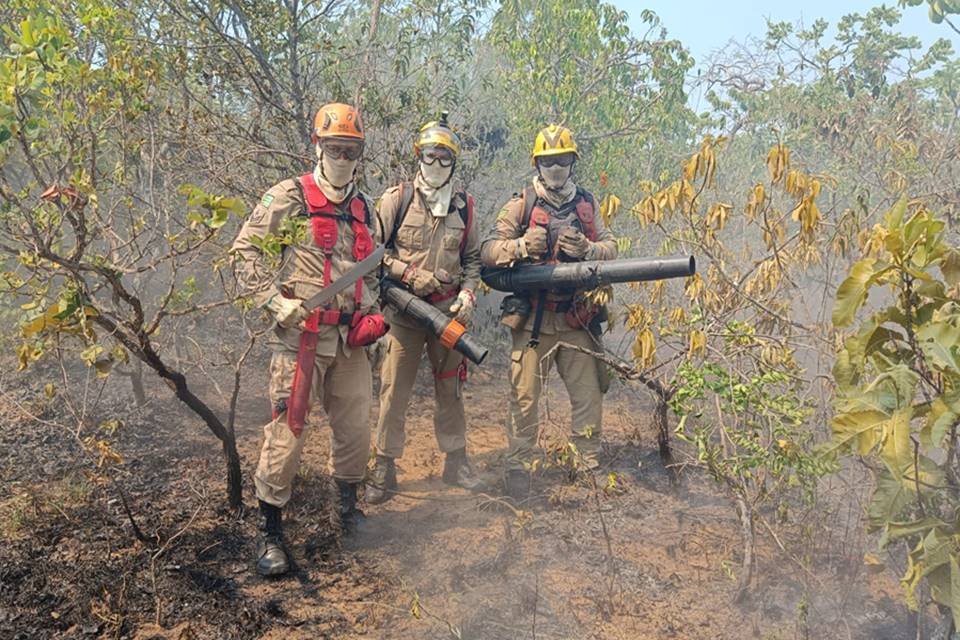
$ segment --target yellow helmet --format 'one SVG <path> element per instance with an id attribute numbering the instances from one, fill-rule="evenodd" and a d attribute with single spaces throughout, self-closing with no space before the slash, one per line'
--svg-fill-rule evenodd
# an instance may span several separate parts
<path id="1" fill-rule="evenodd" d="M 551 124 L 540 130 L 536 136 L 532 152 L 532 162 L 535 163 L 537 158 L 572 153 L 579 157 L 576 144 L 570 129 L 556 124 Z"/>
<path id="2" fill-rule="evenodd" d="M 444 147 L 451 151 L 455 159 L 460 155 L 461 142 L 458 136 L 450 127 L 447 120 L 449 113 L 445 111 L 440 114 L 439 120 L 429 122 L 422 126 L 414 145 L 415 154 L 419 156 L 423 147 L 436 146 Z"/>

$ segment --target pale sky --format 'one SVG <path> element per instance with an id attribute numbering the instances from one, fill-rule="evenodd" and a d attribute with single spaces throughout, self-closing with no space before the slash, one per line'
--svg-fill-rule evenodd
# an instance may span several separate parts
<path id="1" fill-rule="evenodd" d="M 833 26 L 844 14 L 861 13 L 884 3 L 865 0 L 806 0 L 801 4 L 748 0 L 736 0 L 721 2 L 714 0 L 695 0 L 642 2 L 634 0 L 611 0 L 614 5 L 630 14 L 630 22 L 635 35 L 646 31 L 639 17 L 641 11 L 646 7 L 657 13 L 671 36 L 682 41 L 700 64 L 710 53 L 722 47 L 732 39 L 741 41 L 748 36 L 763 37 L 766 32 L 766 19 L 795 22 L 801 19 L 807 26 L 821 16 Z M 955 52 L 960 51 L 960 37 L 945 23 L 937 25 L 929 21 L 925 2 L 922 6 L 899 9 L 903 14 L 900 26 L 901 33 L 918 36 L 928 45 L 941 36 L 953 42 Z M 897 6 L 895 2 L 888 2 L 886 6 Z"/>

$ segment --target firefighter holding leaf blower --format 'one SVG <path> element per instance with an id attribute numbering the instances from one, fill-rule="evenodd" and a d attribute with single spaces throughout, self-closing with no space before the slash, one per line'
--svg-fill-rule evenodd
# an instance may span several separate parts
<path id="1" fill-rule="evenodd" d="M 384 193 L 377 208 L 386 248 L 385 276 L 404 285 L 411 292 L 454 320 L 449 326 L 462 328 L 469 323 L 475 306 L 475 292 L 480 276 L 480 241 L 473 218 L 474 206 L 472 195 L 454 187 L 453 178 L 462 143 L 447 122 L 447 113 L 422 127 L 413 146 L 419 169 L 413 181 L 395 186 Z M 466 457 L 466 424 L 462 391 L 467 372 L 465 357 L 445 340 L 391 306 L 386 313 L 391 324 L 381 371 L 380 413 L 375 435 L 376 457 L 364 497 L 370 505 L 388 501 L 397 487 L 396 460 L 402 455 L 405 441 L 404 419 L 422 356 L 426 350 L 434 380 L 436 404 L 434 426 L 439 447 L 445 454 L 443 482 L 476 491 L 483 486 Z"/>
<path id="2" fill-rule="evenodd" d="M 520 501 L 528 495 L 530 483 L 529 465 L 535 457 L 539 420 L 538 406 L 543 379 L 554 362 L 565 385 L 572 405 L 573 440 L 590 466 L 595 466 L 602 418 L 602 395 L 600 363 L 590 354 L 567 349 L 554 350 L 559 341 L 594 351 L 599 349 L 590 329 L 600 310 L 583 299 L 582 291 L 545 291 L 508 296 L 502 304 L 502 323 L 511 329 L 512 341 L 510 378 L 512 391 L 508 421 L 509 448 L 506 479 L 507 494 Z M 617 245 L 613 234 L 603 225 L 594 196 L 574 183 L 573 168 L 579 156 L 571 131 L 565 127 L 551 124 L 537 133 L 531 158 L 537 172 L 531 184 L 509 201 L 499 213 L 491 233 L 482 243 L 482 261 L 487 268 L 508 268 L 526 264 L 611 260 L 617 258 Z"/>

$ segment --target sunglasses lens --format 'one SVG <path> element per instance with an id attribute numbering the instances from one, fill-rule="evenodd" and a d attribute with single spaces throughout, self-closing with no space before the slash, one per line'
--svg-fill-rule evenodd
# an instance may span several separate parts
<path id="1" fill-rule="evenodd" d="M 344 158 L 352 161 L 356 160 L 361 156 L 363 148 L 362 145 L 350 145 L 339 143 L 328 143 L 320 145 L 324 152 L 335 158 Z"/>
<path id="2" fill-rule="evenodd" d="M 424 164 L 431 165 L 435 162 L 439 162 L 440 166 L 446 168 L 450 167 L 453 163 L 453 157 L 444 149 L 432 147 L 423 151 L 421 159 Z"/>
<path id="3" fill-rule="evenodd" d="M 539 161 L 541 166 L 548 167 L 558 166 L 567 167 L 572 165 L 574 161 L 574 157 L 568 154 L 566 155 L 544 157 Z"/>

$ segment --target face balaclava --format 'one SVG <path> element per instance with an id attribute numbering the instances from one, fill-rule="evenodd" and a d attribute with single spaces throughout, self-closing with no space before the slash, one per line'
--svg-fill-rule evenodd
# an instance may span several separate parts
<path id="1" fill-rule="evenodd" d="M 572 171 L 573 165 L 566 167 L 556 165 L 549 167 L 542 166 L 538 163 L 538 176 L 534 177 L 533 184 L 537 195 L 553 206 L 558 208 L 572 200 L 576 194 L 576 185 L 572 178 Z"/>
<path id="2" fill-rule="evenodd" d="M 439 161 L 435 161 L 431 164 L 427 164 L 421 161 L 419 165 L 419 171 L 416 179 L 417 187 L 423 195 L 424 200 L 434 217 L 442 217 L 447 215 L 453 191 L 452 176 L 454 165 L 447 167 L 442 167 Z"/>
<path id="3" fill-rule="evenodd" d="M 329 200 L 336 204 L 344 201 L 352 190 L 354 174 L 359 160 L 349 160 L 341 157 L 335 158 L 324 153 L 318 144 L 316 150 L 318 158 L 318 163 L 314 173 L 315 181 Z"/>
<path id="4" fill-rule="evenodd" d="M 566 167 L 558 165 L 548 167 L 542 166 L 539 167 L 540 174 L 547 189 L 553 191 L 560 191 L 565 185 L 570 178 L 572 171 L 572 165 Z"/>

